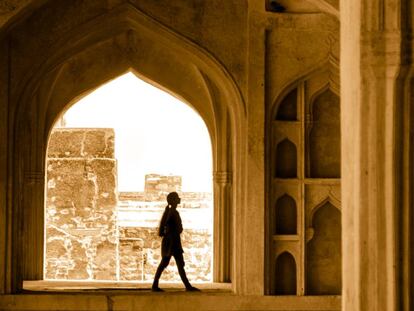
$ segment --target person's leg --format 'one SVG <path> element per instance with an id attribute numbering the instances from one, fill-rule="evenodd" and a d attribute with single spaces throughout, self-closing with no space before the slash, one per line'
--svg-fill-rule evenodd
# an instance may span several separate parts
<path id="1" fill-rule="evenodd" d="M 154 277 L 153 285 L 152 286 L 152 290 L 160 291 L 158 290 L 160 290 L 158 286 L 159 284 L 159 280 L 163 271 L 168 265 L 171 258 L 171 256 L 164 256 L 166 257 L 162 257 L 162 259 L 157 269 L 156 273 Z"/>
<path id="2" fill-rule="evenodd" d="M 174 254 L 174 258 L 176 262 L 179 274 L 186 288 L 186 290 L 191 291 L 197 291 L 198 289 L 192 286 L 189 281 L 186 275 L 186 273 L 184 269 L 185 264 L 183 256 L 184 255 L 180 252 L 181 253 Z"/>

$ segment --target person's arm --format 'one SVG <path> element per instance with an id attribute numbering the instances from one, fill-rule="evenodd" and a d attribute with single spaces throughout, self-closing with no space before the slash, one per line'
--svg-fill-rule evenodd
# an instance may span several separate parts
<path id="1" fill-rule="evenodd" d="M 181 234 L 183 230 L 181 217 L 180 216 L 178 212 L 177 213 L 177 229 L 178 233 L 180 233 Z"/>
<path id="2" fill-rule="evenodd" d="M 162 216 L 159 227 L 158 234 L 160 237 L 164 237 L 168 230 L 167 229 L 167 224 L 170 215 L 168 206 L 167 206 Z"/>

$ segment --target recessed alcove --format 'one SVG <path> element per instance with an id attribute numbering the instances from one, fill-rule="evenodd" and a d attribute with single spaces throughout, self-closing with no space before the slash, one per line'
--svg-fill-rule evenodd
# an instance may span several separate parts
<path id="1" fill-rule="evenodd" d="M 316 97 L 311 105 L 311 119 L 308 125 L 309 131 L 309 139 L 307 143 L 308 159 L 308 177 L 315 178 L 340 178 L 340 165 L 341 161 L 340 150 L 340 110 L 339 97 L 329 89 L 326 89 Z"/>
<path id="2" fill-rule="evenodd" d="M 279 235 L 293 235 L 297 234 L 297 209 L 295 200 L 290 196 L 285 194 L 279 198 L 276 203 L 275 208 L 275 230 L 274 234 Z"/>
<path id="3" fill-rule="evenodd" d="M 276 260 L 275 267 L 275 274 L 274 278 L 275 282 L 274 293 L 272 294 L 279 295 L 296 295 L 297 291 L 296 263 L 294 257 L 288 252 L 284 252 L 278 256 Z"/>
<path id="4" fill-rule="evenodd" d="M 306 248 L 307 252 L 306 261 L 306 293 L 310 295 L 341 295 L 341 261 L 341 214 L 339 210 L 328 201 L 318 208 L 313 215 L 312 219 L 313 237 L 307 244 Z"/>
<path id="5" fill-rule="evenodd" d="M 288 139 L 284 139 L 277 145 L 276 149 L 276 153 L 275 166 L 276 164 L 275 177 L 278 178 L 297 178 L 297 150 L 295 144 Z"/>
<path id="6" fill-rule="evenodd" d="M 286 95 L 283 99 L 279 105 L 276 116 L 276 120 L 281 121 L 296 121 L 297 119 L 297 96 L 298 92 L 297 88 L 295 88 Z"/>

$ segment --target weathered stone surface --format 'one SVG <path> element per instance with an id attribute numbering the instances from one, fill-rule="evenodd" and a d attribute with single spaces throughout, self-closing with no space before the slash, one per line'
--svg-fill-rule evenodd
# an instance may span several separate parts
<path id="1" fill-rule="evenodd" d="M 46 238 L 46 259 L 45 278 L 52 279 L 92 279 L 113 280 L 117 279 L 117 235 L 116 212 L 117 201 L 116 184 L 117 177 L 116 162 L 113 156 L 113 130 L 104 129 L 100 130 L 55 129 L 50 138 L 49 157 L 47 164 Z"/>
<path id="2" fill-rule="evenodd" d="M 101 129 L 97 130 L 93 129 L 77 129 L 63 128 L 53 132 L 50 139 L 48 149 L 48 158 L 74 158 L 78 157 L 93 158 L 114 158 L 114 133 L 112 129 Z"/>
<path id="3" fill-rule="evenodd" d="M 152 281 L 161 259 L 161 239 L 157 234 L 157 228 L 143 228 L 121 227 L 120 232 L 119 256 L 120 258 L 120 280 L 129 280 Z M 198 281 L 207 282 L 211 281 L 212 273 L 212 247 L 211 243 L 212 239 L 211 234 L 206 230 L 202 230 L 184 229 L 181 238 L 184 251 L 185 269 L 188 277 L 190 281 Z M 181 282 L 174 260 L 172 257 L 170 264 L 162 275 L 161 281 L 168 281 Z"/>

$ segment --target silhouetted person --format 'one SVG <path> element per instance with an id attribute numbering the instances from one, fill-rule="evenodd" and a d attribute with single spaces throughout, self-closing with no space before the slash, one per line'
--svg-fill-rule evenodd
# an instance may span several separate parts
<path id="1" fill-rule="evenodd" d="M 152 291 L 164 291 L 158 287 L 160 278 L 163 271 L 168 265 L 172 256 L 174 256 L 180 277 L 184 284 L 187 291 L 200 291 L 191 285 L 187 278 L 184 268 L 185 263 L 183 256 L 183 249 L 181 243 L 180 235 L 183 230 L 180 216 L 176 209 L 181 200 L 177 192 L 172 192 L 167 195 L 167 205 L 161 219 L 159 228 L 158 235 L 163 238 L 161 248 L 162 259 L 157 269 L 152 286 Z"/>

